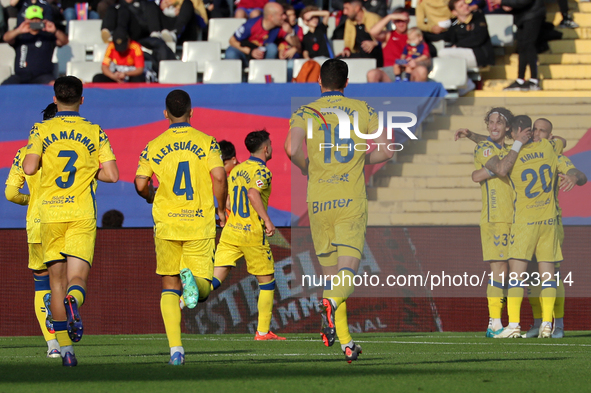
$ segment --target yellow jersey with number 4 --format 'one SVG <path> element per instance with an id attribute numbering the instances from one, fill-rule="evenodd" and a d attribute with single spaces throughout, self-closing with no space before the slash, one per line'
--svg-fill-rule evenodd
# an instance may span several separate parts
<path id="1" fill-rule="evenodd" d="M 358 136 L 353 129 L 355 124 L 360 134 L 372 134 L 379 128 L 379 120 L 376 111 L 365 102 L 345 97 L 340 92 L 328 92 L 322 94 L 321 98 L 305 106 L 300 107 L 292 116 L 290 122 L 290 128 L 303 128 L 306 132 L 307 151 L 309 160 L 307 202 L 318 202 L 339 199 L 367 199 L 365 184 L 364 168 L 367 144 L 371 143 L 371 139 L 367 140 Z M 348 118 L 350 127 L 350 136 L 345 138 L 339 126 L 339 119 L 336 113 L 330 112 L 335 110 L 345 114 Z M 310 125 L 312 136 L 308 137 L 308 125 Z M 385 145 L 379 148 L 386 149 Z"/>
<path id="2" fill-rule="evenodd" d="M 95 177 L 101 163 L 115 160 L 108 138 L 100 126 L 92 123 L 80 116 L 78 112 L 58 112 L 54 118 L 35 124 L 31 131 L 27 148 L 27 154 L 35 154 L 40 156 L 43 170 L 41 176 L 39 202 L 41 223 L 54 222 L 68 222 L 89 219 L 96 219 Z"/>
<path id="3" fill-rule="evenodd" d="M 234 167 L 230 174 L 228 189 L 230 200 L 229 208 L 230 212 L 227 222 L 222 232 L 220 241 L 240 246 L 261 245 L 265 243 L 264 227 L 264 223 L 250 202 L 248 196 L 248 191 L 253 188 L 259 191 L 265 210 L 267 209 L 269 199 L 271 192 L 271 185 L 272 175 L 270 171 L 263 160 L 251 156 L 248 160 Z"/>
<path id="4" fill-rule="evenodd" d="M 174 123 L 162 134 L 147 144 L 140 157 L 136 176 L 157 177 L 159 184 L 154 200 L 152 211 L 155 227 L 155 236 L 161 239 L 183 241 L 215 238 L 216 229 L 214 201 L 210 171 L 217 167 L 223 167 L 219 145 L 214 138 L 191 127 L 190 123 Z"/>
<path id="5" fill-rule="evenodd" d="M 20 189 L 24 186 L 26 180 L 29 190 L 29 202 L 27 210 L 26 222 L 27 238 L 27 243 L 41 243 L 40 230 L 40 221 L 38 205 L 39 201 L 39 186 L 41 174 L 41 169 L 35 175 L 31 176 L 26 175 L 22 168 L 22 164 L 26 151 L 26 146 L 18 150 L 15 156 L 7 179 L 5 184 L 17 187 Z"/>

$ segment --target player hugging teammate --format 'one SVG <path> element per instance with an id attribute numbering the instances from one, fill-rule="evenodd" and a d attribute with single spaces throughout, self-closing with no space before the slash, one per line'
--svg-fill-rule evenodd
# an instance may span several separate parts
<path id="1" fill-rule="evenodd" d="M 463 128 L 456 132 L 455 139 L 466 137 L 478 143 L 474 151 L 476 169 L 471 178 L 482 185 L 483 207 L 481 217 L 481 235 L 484 260 L 490 262 L 493 279 L 489 284 L 487 291 L 490 318 L 486 336 L 497 338 L 512 338 L 521 337 L 520 312 L 525 288 L 530 289 L 530 301 L 534 315 L 534 326 L 522 337 L 562 338 L 564 334 L 563 318 L 564 312 L 564 288 L 557 270 L 562 260 L 561 246 L 564 237 L 557 197 L 559 190 L 568 191 L 576 185 L 583 186 L 587 180 L 584 174 L 575 168 L 571 161 L 561 154 L 566 144 L 563 138 L 551 136 L 552 124 L 548 119 L 539 119 L 532 125 L 531 119 L 524 115 L 514 116 L 507 108 L 492 108 L 484 118 L 490 137 L 479 135 Z M 501 323 L 501 309 L 506 295 L 509 326 L 503 327 Z M 531 274 L 526 273 L 530 261 L 538 264 Z M 515 140 L 512 145 L 506 143 L 505 137 Z M 552 323 L 553 314 L 555 319 L 554 327 Z M 530 276 L 529 282 L 523 281 Z"/>

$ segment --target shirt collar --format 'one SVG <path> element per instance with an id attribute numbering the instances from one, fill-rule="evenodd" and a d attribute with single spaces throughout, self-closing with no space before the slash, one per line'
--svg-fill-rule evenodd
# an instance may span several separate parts
<path id="1" fill-rule="evenodd" d="M 326 91 L 328 92 L 321 93 L 321 97 L 334 96 L 344 96 L 344 94 L 338 91 Z"/>
<path id="2" fill-rule="evenodd" d="M 261 163 L 262 164 L 266 166 L 265 160 L 264 162 L 262 159 L 252 156 L 250 156 L 249 159 L 250 160 Z"/>
<path id="3" fill-rule="evenodd" d="M 175 123 L 170 125 L 169 128 L 176 128 L 187 127 L 191 127 L 191 125 L 189 123 L 185 122 L 181 122 L 179 123 Z"/>
<path id="4" fill-rule="evenodd" d="M 493 143 L 498 149 L 502 149 L 503 147 L 503 146 L 493 141 L 492 140 L 490 137 L 491 136 L 487 137 L 487 140 Z"/>
<path id="5" fill-rule="evenodd" d="M 55 117 L 73 116 L 80 116 L 79 112 L 75 111 L 61 111 L 56 113 Z"/>

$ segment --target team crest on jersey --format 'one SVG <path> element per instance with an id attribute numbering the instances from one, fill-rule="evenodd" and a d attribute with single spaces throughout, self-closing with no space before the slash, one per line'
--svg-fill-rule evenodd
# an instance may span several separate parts
<path id="1" fill-rule="evenodd" d="M 483 156 L 485 157 L 489 157 L 492 154 L 491 149 L 487 149 L 489 148 L 485 149 L 483 152 Z"/>

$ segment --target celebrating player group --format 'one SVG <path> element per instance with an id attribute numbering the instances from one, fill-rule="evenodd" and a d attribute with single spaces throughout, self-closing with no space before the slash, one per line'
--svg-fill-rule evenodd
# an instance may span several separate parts
<path id="1" fill-rule="evenodd" d="M 531 118 L 525 115 L 515 115 L 507 108 L 497 107 L 491 109 L 484 118 L 489 136 L 479 135 L 467 129 L 458 129 L 455 134 L 455 139 L 468 138 L 477 143 L 474 153 L 475 170 L 472 174 L 473 181 L 480 183 L 482 191 L 481 238 L 484 261 L 490 264 L 492 276 L 487 289 L 489 320 L 486 336 L 497 338 L 537 337 L 542 338 L 562 338 L 564 334 L 563 318 L 564 314 L 565 293 L 559 270 L 563 258 L 561 250 L 564 236 L 558 199 L 558 190 L 569 191 L 576 185 L 581 186 L 587 182 L 586 176 L 573 165 L 562 153 L 566 143 L 563 138 L 552 135 L 553 124 L 547 119 L 541 118 L 532 123 Z M 522 336 L 520 321 L 520 312 L 525 288 L 528 288 L 535 324 Z M 503 327 L 501 321 L 502 310 L 506 300 L 509 326 Z"/>

